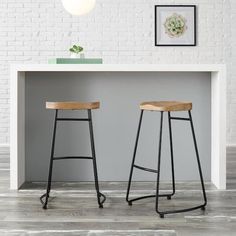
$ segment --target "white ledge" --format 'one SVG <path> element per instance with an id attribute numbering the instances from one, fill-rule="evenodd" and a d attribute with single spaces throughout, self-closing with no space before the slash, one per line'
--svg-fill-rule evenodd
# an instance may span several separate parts
<path id="1" fill-rule="evenodd" d="M 64 72 L 76 71 L 87 71 L 85 72 L 92 71 L 110 71 L 117 72 L 115 71 L 134 72 L 147 72 L 145 71 L 153 72 L 157 71 L 164 72 L 170 71 L 171 72 L 197 72 L 201 71 L 206 72 L 216 72 L 220 70 L 224 70 L 226 65 L 220 64 L 72 64 L 54 64 L 56 65 L 50 64 L 16 64 L 12 66 L 12 70 L 22 72 L 28 72 L 33 71 L 41 72 L 39 71 L 46 72 L 53 72 L 60 71 L 58 72 L 66 71 Z"/>

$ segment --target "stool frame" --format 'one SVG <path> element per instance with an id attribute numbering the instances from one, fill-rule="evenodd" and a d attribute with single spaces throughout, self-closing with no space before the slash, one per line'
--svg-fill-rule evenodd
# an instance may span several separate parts
<path id="1" fill-rule="evenodd" d="M 160 121 L 159 142 L 158 153 L 158 157 L 157 170 L 147 168 L 141 166 L 135 165 L 135 162 L 137 150 L 140 133 L 143 116 L 144 111 L 145 110 L 141 109 L 140 117 L 138 127 L 133 155 L 130 172 L 128 185 L 126 197 L 126 200 L 131 207 L 133 202 L 139 200 L 147 198 L 156 197 L 156 203 L 155 208 L 160 217 L 164 219 L 164 215 L 169 214 L 185 212 L 195 210 L 200 208 L 204 211 L 207 204 L 207 200 L 204 183 L 202 172 L 199 155 L 197 144 L 191 112 L 192 111 L 188 110 L 188 114 L 189 118 L 175 117 L 171 116 L 171 112 L 169 110 L 168 113 L 169 137 L 170 145 L 171 162 L 172 182 L 172 193 L 168 194 L 159 194 L 160 186 L 159 188 L 160 178 L 161 154 L 162 139 L 163 123 L 163 111 L 160 111 L 161 115 Z M 203 204 L 194 207 L 182 209 L 166 211 L 159 211 L 159 197 L 166 197 L 169 201 L 175 193 L 175 182 L 174 165 L 173 148 L 172 131 L 171 120 L 175 120 L 188 121 L 190 122 L 194 145 L 196 156 L 198 167 L 199 174 L 201 182 L 202 191 L 204 202 Z M 131 185 L 134 167 L 135 168 L 139 169 L 157 174 L 156 190 L 156 194 L 143 196 L 132 199 L 129 199 Z"/>
<path id="2" fill-rule="evenodd" d="M 53 133 L 51 151 L 49 170 L 46 193 L 41 196 L 40 200 L 43 206 L 43 209 L 47 209 L 48 201 L 48 200 L 50 196 L 52 177 L 53 163 L 53 161 L 57 160 L 74 159 L 85 159 L 92 160 L 93 162 L 93 170 L 94 174 L 95 186 L 97 196 L 97 200 L 99 207 L 99 208 L 103 208 L 103 204 L 106 200 L 106 196 L 100 192 L 99 187 L 99 183 L 97 169 L 96 156 L 94 140 L 93 126 L 92 119 L 92 114 L 91 109 L 87 110 L 88 114 L 88 118 L 58 118 L 58 109 L 55 109 L 55 115 Z M 87 121 L 89 122 L 89 126 L 90 140 L 92 156 L 70 156 L 56 157 L 54 156 L 55 142 L 56 137 L 57 123 L 59 121 Z M 101 201 L 101 197 L 103 198 Z"/>

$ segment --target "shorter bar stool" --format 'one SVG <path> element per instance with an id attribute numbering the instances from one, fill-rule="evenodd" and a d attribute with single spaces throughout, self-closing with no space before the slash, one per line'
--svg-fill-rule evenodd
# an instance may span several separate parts
<path id="1" fill-rule="evenodd" d="M 140 116 L 137 133 L 134 150 L 130 173 L 127 191 L 126 200 L 130 206 L 132 202 L 143 199 L 152 197 L 156 198 L 156 211 L 163 219 L 165 214 L 169 214 L 185 212 L 195 210 L 200 208 L 204 210 L 207 203 L 207 200 L 202 172 L 196 139 L 194 129 L 191 113 L 192 107 L 192 102 L 167 101 L 154 101 L 150 102 L 144 102 L 140 104 L 141 113 Z M 173 152 L 172 135 L 171 120 L 189 121 L 190 123 L 192 133 L 198 167 L 201 183 L 203 197 L 204 201 L 203 204 L 194 207 L 182 209 L 167 211 L 159 211 L 159 197 L 166 197 L 169 201 L 175 193 L 175 184 L 174 163 Z M 159 144 L 157 169 L 152 169 L 141 166 L 135 164 L 135 161 L 138 143 L 142 121 L 144 111 L 157 111 L 161 113 L 160 123 Z M 170 144 L 171 163 L 172 175 L 172 193 L 168 194 L 159 194 L 160 173 L 161 161 L 162 132 L 163 126 L 163 115 L 164 111 L 168 113 L 169 136 Z M 129 195 L 130 191 L 133 172 L 134 168 L 150 172 L 157 173 L 156 194 L 144 196 L 132 199 L 129 199 Z M 171 116 L 171 112 L 175 112 L 178 111 L 188 111 L 188 118 L 178 117 Z"/>
<path id="2" fill-rule="evenodd" d="M 104 203 L 106 199 L 105 195 L 100 192 L 99 187 L 96 159 L 94 140 L 93 127 L 92 118 L 92 114 L 91 110 L 100 108 L 100 103 L 98 102 L 85 103 L 79 102 L 46 102 L 46 109 L 54 109 L 55 111 L 54 127 L 53 134 L 50 160 L 49 169 L 48 179 L 46 193 L 41 196 L 40 200 L 43 205 L 43 209 L 47 209 L 47 206 L 50 192 L 51 188 L 52 173 L 53 165 L 53 161 L 59 160 L 74 159 L 87 159 L 92 160 L 93 164 L 94 177 L 95 181 L 95 186 L 99 208 L 103 208 L 103 203 Z M 75 156 L 55 157 L 54 154 L 55 140 L 56 136 L 57 122 L 60 121 L 88 121 L 89 123 L 90 138 L 91 144 L 91 149 L 92 155 L 91 157 L 83 156 Z M 88 118 L 58 118 L 58 110 L 87 110 L 88 114 Z"/>

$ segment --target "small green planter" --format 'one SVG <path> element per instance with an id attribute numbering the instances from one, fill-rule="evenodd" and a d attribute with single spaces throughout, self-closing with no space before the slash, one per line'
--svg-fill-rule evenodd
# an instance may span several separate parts
<path id="1" fill-rule="evenodd" d="M 48 64 L 102 64 L 103 62 L 102 58 L 56 58 L 54 59 L 50 59 L 48 60 Z"/>

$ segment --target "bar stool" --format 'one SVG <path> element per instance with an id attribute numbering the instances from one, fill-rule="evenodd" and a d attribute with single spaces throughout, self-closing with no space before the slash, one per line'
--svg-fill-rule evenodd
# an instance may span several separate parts
<path id="1" fill-rule="evenodd" d="M 99 187 L 96 159 L 94 140 L 93 129 L 92 118 L 92 114 L 91 110 L 100 108 L 100 103 L 98 102 L 85 103 L 79 102 L 46 102 L 46 109 L 54 109 L 55 111 L 54 127 L 53 134 L 51 150 L 51 155 L 50 159 L 48 179 L 46 193 L 41 196 L 40 200 L 43 205 L 43 209 L 47 209 L 48 200 L 51 188 L 52 173 L 53 165 L 53 161 L 59 160 L 74 159 L 88 159 L 93 161 L 93 167 L 95 183 L 95 187 L 97 195 L 97 199 L 99 207 L 99 208 L 103 208 L 103 203 L 104 203 L 106 199 L 105 195 L 100 192 Z M 88 121 L 89 123 L 90 138 L 91 144 L 91 149 L 92 155 L 91 157 L 83 156 L 75 156 L 55 157 L 54 154 L 55 140 L 56 136 L 57 122 L 60 121 Z M 88 118 L 58 118 L 58 110 L 87 110 L 88 114 Z"/>
<path id="2" fill-rule="evenodd" d="M 207 203 L 207 199 L 205 191 L 204 182 L 201 167 L 197 145 L 194 129 L 191 113 L 192 107 L 192 102 L 167 101 L 153 101 L 149 102 L 144 102 L 140 104 L 141 113 L 140 116 L 137 133 L 134 150 L 130 173 L 127 191 L 126 200 L 130 206 L 132 202 L 143 199 L 152 197 L 156 198 L 156 211 L 163 219 L 165 214 L 179 213 L 184 212 L 195 210 L 200 208 L 204 210 Z M 186 121 L 190 122 L 191 130 L 192 132 L 197 161 L 201 184 L 204 203 L 198 206 L 193 207 L 189 208 L 169 211 L 159 211 L 159 197 L 166 197 L 169 201 L 175 193 L 175 184 L 174 163 L 173 152 L 172 135 L 171 120 L 177 120 Z M 158 157 L 157 170 L 148 168 L 141 166 L 135 164 L 135 160 L 142 121 L 144 111 L 157 111 L 161 113 L 160 123 L 159 144 Z M 172 174 L 172 193 L 168 194 L 159 194 L 160 173 L 161 157 L 162 136 L 163 122 L 163 113 L 168 112 L 169 137 L 170 143 L 171 164 Z M 145 171 L 152 172 L 157 174 L 156 191 L 156 195 L 149 195 L 136 198 L 133 199 L 129 199 L 129 195 L 130 191 L 133 172 L 134 167 L 135 168 Z M 175 112 L 176 111 L 188 111 L 188 118 L 177 117 L 171 116 L 171 112 Z"/>

